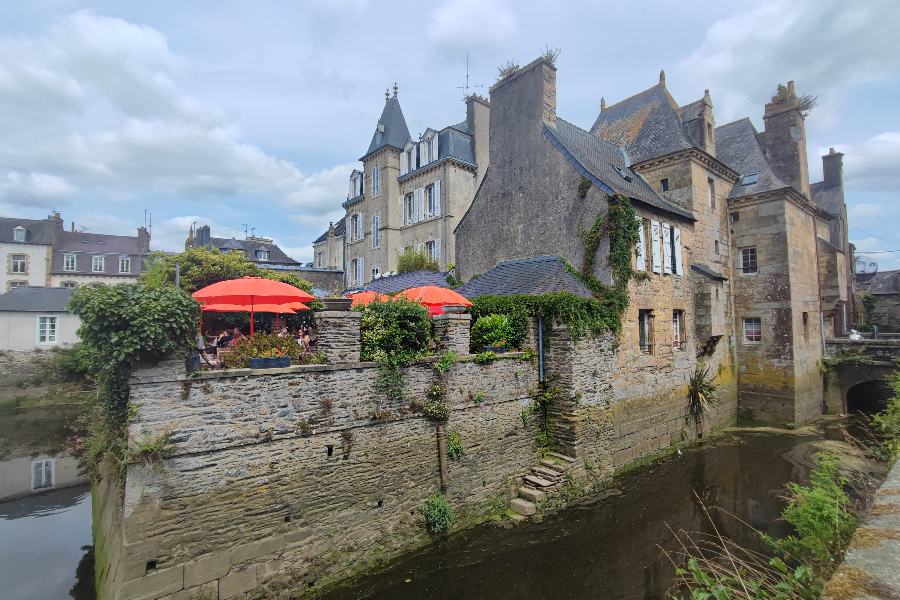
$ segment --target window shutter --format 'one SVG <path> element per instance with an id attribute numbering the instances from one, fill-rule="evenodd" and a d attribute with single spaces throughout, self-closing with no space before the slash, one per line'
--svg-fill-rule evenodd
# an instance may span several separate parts
<path id="1" fill-rule="evenodd" d="M 358 220 L 359 232 L 359 238 L 360 240 L 364 239 L 365 231 L 365 213 L 360 211 Z"/>
<path id="2" fill-rule="evenodd" d="M 670 225 L 666 223 L 662 223 L 662 233 L 663 265 L 663 272 L 667 274 L 672 274 L 671 251 L 671 232 Z"/>
<path id="3" fill-rule="evenodd" d="M 673 227 L 675 262 L 675 275 L 683 275 L 682 250 L 680 234 L 680 228 Z"/>
<path id="4" fill-rule="evenodd" d="M 652 271 L 657 274 L 661 273 L 660 241 L 660 223 L 657 221 L 651 221 L 651 247 L 652 267 Z"/>
<path id="5" fill-rule="evenodd" d="M 401 177 L 402 176 L 406 174 L 406 153 L 407 152 L 403 151 L 400 154 L 400 167 L 399 171 Z"/>
<path id="6" fill-rule="evenodd" d="M 435 216 L 441 215 L 441 181 L 439 180 L 434 184 L 435 206 Z M 436 147 L 437 141 L 437 136 L 434 137 Z"/>
<path id="7" fill-rule="evenodd" d="M 400 211 L 399 211 L 401 227 L 406 220 L 405 215 L 405 198 L 402 194 L 400 197 L 399 204 Z"/>
<path id="8" fill-rule="evenodd" d="M 636 258 L 637 270 L 642 271 L 646 271 L 646 234 L 643 219 L 640 217 L 636 217 L 639 224 L 639 240 L 636 247 Z"/>
<path id="9" fill-rule="evenodd" d="M 359 273 L 359 285 L 363 285 L 365 282 L 365 277 L 364 258 L 362 257 L 358 259 Z"/>
<path id="10" fill-rule="evenodd" d="M 417 211 L 418 221 L 424 220 L 425 211 L 424 200 L 424 188 L 417 188 L 418 200 L 418 206 Z"/>
<path id="11" fill-rule="evenodd" d="M 439 160 L 439 137 L 437 134 L 432 138 L 433 156 L 433 160 Z"/>
<path id="12" fill-rule="evenodd" d="M 425 141 L 419 143 L 419 157 L 420 155 L 419 166 L 421 167 L 426 165 L 428 161 L 427 150 L 427 146 Z"/>
<path id="13" fill-rule="evenodd" d="M 435 259 L 439 261 L 441 257 L 441 240 L 437 238 L 434 242 L 434 249 Z"/>

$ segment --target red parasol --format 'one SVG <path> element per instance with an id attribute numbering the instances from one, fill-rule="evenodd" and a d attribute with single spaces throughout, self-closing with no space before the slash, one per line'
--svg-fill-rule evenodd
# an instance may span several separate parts
<path id="1" fill-rule="evenodd" d="M 392 299 L 388 296 L 383 294 L 379 294 L 373 291 L 363 292 L 349 295 L 353 300 L 351 307 L 354 307 L 363 305 L 367 305 L 376 300 L 376 299 L 381 302 L 387 302 Z"/>
<path id="2" fill-rule="evenodd" d="M 448 289 L 435 286 L 424 286 L 416 288 L 411 288 L 403 291 L 398 294 L 404 296 L 410 300 L 415 301 L 429 307 L 433 306 L 458 305 L 470 306 L 472 303 L 462 295 L 453 290 Z"/>
<path id="3" fill-rule="evenodd" d="M 246 276 L 240 279 L 223 281 L 213 284 L 195 292 L 191 295 L 198 301 L 213 304 L 225 304 L 249 306 L 251 314 L 251 336 L 254 332 L 253 317 L 257 305 L 283 305 L 295 302 L 300 302 L 314 300 L 313 296 L 302 290 L 288 284 L 264 278 Z"/>

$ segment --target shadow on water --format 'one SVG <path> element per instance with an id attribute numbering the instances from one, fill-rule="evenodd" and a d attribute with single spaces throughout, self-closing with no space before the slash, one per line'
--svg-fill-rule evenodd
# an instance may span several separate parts
<path id="1" fill-rule="evenodd" d="M 414 555 L 399 559 L 380 572 L 360 578 L 353 586 L 335 590 L 325 596 L 328 600 L 441 598 L 494 599 L 532 598 L 553 599 L 662 599 L 674 579 L 674 567 L 661 553 L 660 548 L 675 549 L 677 531 L 713 532 L 702 508 L 706 506 L 719 531 L 747 548 L 765 550 L 757 535 L 730 514 L 777 538 L 789 534 L 789 526 L 778 519 L 784 503 L 778 496 L 788 481 L 807 482 L 814 455 L 823 449 L 833 449 L 842 442 L 831 440 L 833 425 L 824 425 L 795 432 L 768 430 L 733 430 L 653 465 L 618 476 L 611 484 L 622 492 L 594 503 L 591 499 L 537 522 L 533 521 L 509 530 L 491 524 L 452 535 Z"/>

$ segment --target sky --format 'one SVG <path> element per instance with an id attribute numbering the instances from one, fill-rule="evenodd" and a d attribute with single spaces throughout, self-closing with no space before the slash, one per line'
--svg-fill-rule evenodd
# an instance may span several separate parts
<path id="1" fill-rule="evenodd" d="M 895 0 L 609 1 L 455 0 L 418 1 L 362 0 L 83 2 L 76 0 L 25 0 L 0 4 L 0 216 L 43 219 L 54 209 L 70 224 L 96 233 L 131 234 L 152 214 L 152 249 L 180 251 L 192 223 L 211 226 L 213 237 L 243 237 L 245 231 L 272 238 L 295 260 L 312 261 L 312 241 L 341 216 L 350 174 L 367 148 L 384 104 L 384 91 L 398 84 L 400 102 L 412 135 L 463 121 L 467 57 L 471 91 L 486 95 L 499 66 L 512 58 L 524 66 L 549 47 L 558 47 L 557 110 L 560 116 L 586 129 L 595 121 L 603 96 L 608 106 L 655 85 L 663 68 L 668 89 L 680 104 L 692 103 L 710 89 L 717 125 L 748 116 L 762 131 L 762 114 L 778 83 L 794 80 L 798 93 L 817 95 L 819 103 L 806 122 L 811 182 L 821 180 L 821 157 L 831 146 L 844 154 L 844 177 L 852 241 L 884 270 L 900 268 L 900 56 L 895 39 L 900 27 L 900 3 Z"/>

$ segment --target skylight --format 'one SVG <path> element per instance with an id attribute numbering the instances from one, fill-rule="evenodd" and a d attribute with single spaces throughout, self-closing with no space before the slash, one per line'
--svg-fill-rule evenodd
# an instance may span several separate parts
<path id="1" fill-rule="evenodd" d="M 628 182 L 632 182 L 634 180 L 633 179 L 630 175 L 620 168 L 614 165 L 610 165 L 624 180 Z"/>
<path id="2" fill-rule="evenodd" d="M 754 184 L 758 182 L 759 173 L 754 173 L 746 175 L 742 178 L 741 185 L 743 186 L 750 185 Z"/>

